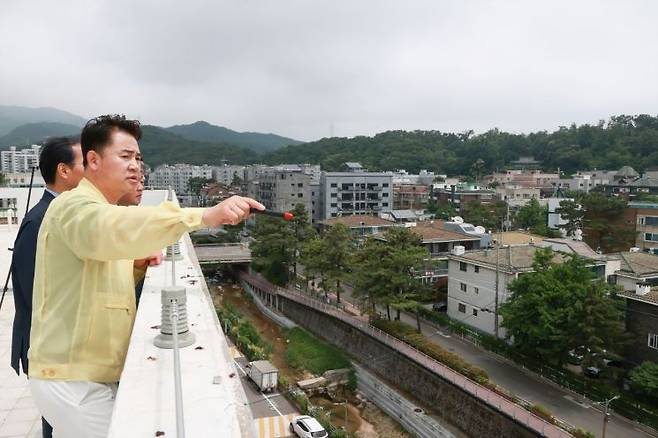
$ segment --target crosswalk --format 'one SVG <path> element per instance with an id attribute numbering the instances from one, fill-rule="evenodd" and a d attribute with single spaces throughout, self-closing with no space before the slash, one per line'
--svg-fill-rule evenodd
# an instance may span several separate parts
<path id="1" fill-rule="evenodd" d="M 289 415 L 258 418 L 254 420 L 259 438 L 271 438 L 290 437 L 294 435 L 290 431 L 289 424 L 294 416 L 299 414 L 287 414 Z"/>

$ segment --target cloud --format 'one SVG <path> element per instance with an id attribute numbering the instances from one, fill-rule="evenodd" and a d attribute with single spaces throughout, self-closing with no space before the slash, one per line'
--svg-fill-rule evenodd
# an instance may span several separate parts
<path id="1" fill-rule="evenodd" d="M 257 1 L 132 1 L 64 2 L 5 0 L 0 18 L 0 101 L 6 104 L 58 107 L 88 117 L 107 112 L 121 112 L 153 124 L 168 125 L 202 120 L 240 130 L 268 131 L 306 140 L 329 135 L 332 124 L 337 136 L 367 135 L 389 129 L 485 130 L 493 127 L 520 132 L 555 128 L 562 124 L 592 122 L 620 113 L 653 113 L 658 92 L 658 31 L 652 19 L 658 15 L 658 4 L 651 1 L 550 1 L 388 1 L 384 0 L 336 1 L 299 0 Z"/>

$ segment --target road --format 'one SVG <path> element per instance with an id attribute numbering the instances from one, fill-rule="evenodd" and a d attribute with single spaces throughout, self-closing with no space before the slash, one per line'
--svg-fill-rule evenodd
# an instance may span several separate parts
<path id="1" fill-rule="evenodd" d="M 246 375 L 245 370 L 245 366 L 249 361 L 238 352 L 233 345 L 231 349 L 236 365 L 239 371 L 241 382 L 246 394 L 248 403 L 250 407 L 254 420 L 254 424 L 258 438 L 272 438 L 293 437 L 289 429 L 289 424 L 293 416 L 300 415 L 294 406 L 282 394 L 276 393 L 263 393 L 258 388 Z"/>
<path id="2" fill-rule="evenodd" d="M 541 404 L 551 411 L 555 416 L 575 426 L 589 431 L 600 437 L 602 432 L 603 420 L 603 413 L 592 406 L 589 401 L 583 401 L 581 397 L 547 382 L 538 377 L 521 371 L 517 366 L 513 365 L 493 354 L 475 346 L 469 342 L 440 331 L 436 327 L 421 320 L 421 332 L 430 340 L 436 344 L 460 356 L 468 362 L 485 370 L 493 382 L 532 403 Z M 653 436 L 637 428 L 632 423 L 614 415 L 610 417 L 605 437 L 612 438 L 645 438 Z M 416 328 L 416 317 L 403 312 L 400 320 Z M 344 285 L 344 291 L 341 298 L 349 301 L 352 300 L 351 289 L 348 285 Z M 377 310 L 384 312 L 383 308 Z"/>

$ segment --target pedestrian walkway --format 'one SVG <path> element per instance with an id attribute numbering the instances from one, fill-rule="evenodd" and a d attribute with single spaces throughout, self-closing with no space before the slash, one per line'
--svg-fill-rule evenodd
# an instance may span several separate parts
<path id="1" fill-rule="evenodd" d="M 299 414 L 291 414 L 283 416 L 277 416 L 258 418 L 254 420 L 257 432 L 259 438 L 276 438 L 292 436 L 292 433 L 290 432 L 289 425 L 292 420 L 292 418 Z"/>
<path id="2" fill-rule="evenodd" d="M 15 312 L 13 294 L 7 292 L 0 313 L 0 357 L 2 361 L 0 365 L 0 438 L 25 438 L 42 437 L 40 415 L 33 402 L 28 387 L 27 379 L 24 375 L 18 376 L 9 364 L 10 356 L 13 318 Z"/>

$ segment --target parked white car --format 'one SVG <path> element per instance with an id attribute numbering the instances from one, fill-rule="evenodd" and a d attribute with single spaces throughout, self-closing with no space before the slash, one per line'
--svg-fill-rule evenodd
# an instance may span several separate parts
<path id="1" fill-rule="evenodd" d="M 303 416 L 297 416 L 293 418 L 290 427 L 291 431 L 297 436 L 301 438 L 324 438 L 328 436 L 327 432 L 315 418 L 305 415 Z"/>

